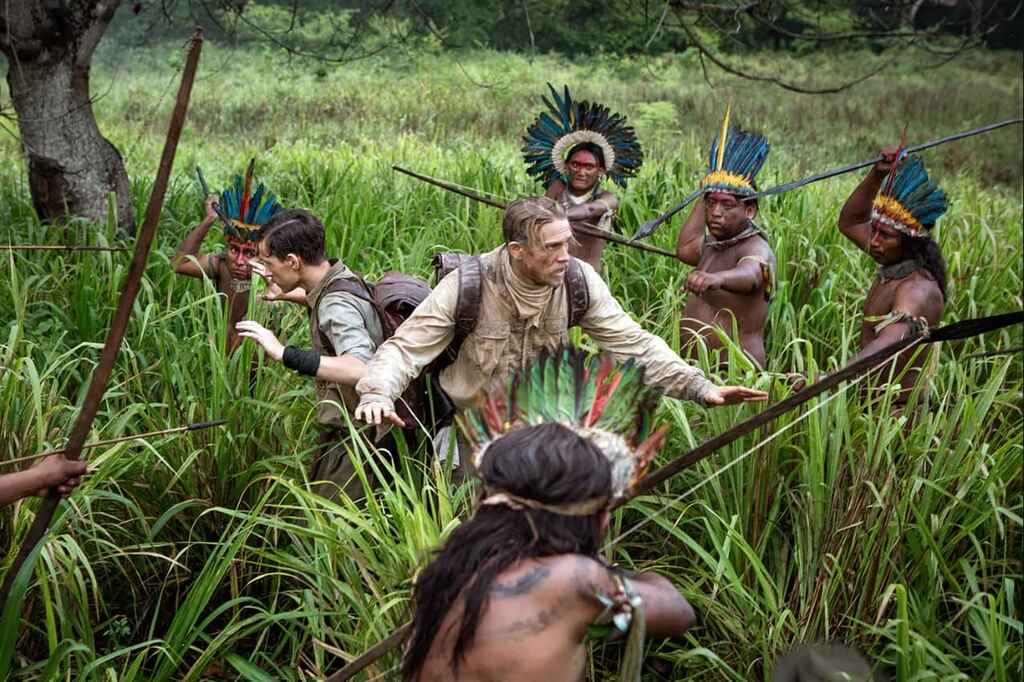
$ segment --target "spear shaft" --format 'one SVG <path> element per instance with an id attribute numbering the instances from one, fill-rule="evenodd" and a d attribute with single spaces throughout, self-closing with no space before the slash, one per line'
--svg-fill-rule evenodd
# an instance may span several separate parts
<path id="1" fill-rule="evenodd" d="M 205 429 L 221 426 L 227 423 L 227 420 L 222 419 L 214 421 L 197 423 L 176 427 L 96 441 L 82 445 L 81 450 L 96 448 L 130 441 Z M 67 449 L 55 449 L 0 462 L 0 466 L 10 465 L 52 455 L 65 453 Z"/>
<path id="2" fill-rule="evenodd" d="M 600 238 L 610 242 L 665 256 L 677 260 L 676 254 L 667 250 L 645 244 L 635 242 L 599 228 L 577 222 L 571 225 L 572 229 L 576 232 L 590 236 Z M 502 210 L 506 209 L 506 204 L 489 198 L 477 193 L 450 183 L 417 173 L 408 169 L 395 165 L 394 170 L 468 198 Z"/>
<path id="3" fill-rule="evenodd" d="M 883 160 L 882 155 L 871 159 L 841 167 L 768 189 L 743 199 L 747 201 L 783 193 L 812 183 L 871 166 Z M 1017 118 L 1001 121 L 906 148 L 905 153 L 921 151 L 950 142 L 999 129 L 1007 126 L 1021 123 L 1024 118 Z M 698 189 L 689 195 L 681 202 L 655 219 L 640 226 L 631 239 L 635 240 L 649 236 L 663 223 L 685 208 L 701 195 L 702 190 Z"/>
<path id="4" fill-rule="evenodd" d="M 880 155 L 871 159 L 834 169 L 799 180 L 769 188 L 743 200 L 748 201 L 763 197 L 779 194 L 819 181 L 871 166 L 885 159 Z M 932 148 L 950 142 L 985 133 L 1024 121 L 1024 118 L 1015 118 L 991 124 L 909 147 L 903 150 L 904 154 L 908 154 Z"/>
<path id="5" fill-rule="evenodd" d="M 120 252 L 128 250 L 124 247 L 95 246 L 89 245 L 72 245 L 68 246 L 60 245 L 44 245 L 22 244 L 15 244 L 13 245 L 0 245 L 0 251 L 58 251 L 81 252 Z"/>
<path id="6" fill-rule="evenodd" d="M 654 487 L 751 431 L 770 422 L 829 389 L 849 379 L 875 368 L 906 348 L 919 343 L 930 343 L 968 338 L 1009 326 L 1024 323 L 1024 310 L 1004 314 L 962 321 L 906 337 L 854 362 L 755 415 L 671 461 L 644 477 L 628 495 L 614 505 L 616 509 L 626 504 L 637 496 L 651 491 Z M 405 623 L 336 673 L 328 677 L 325 682 L 345 682 L 403 642 L 411 629 L 411 623 Z"/>
<path id="7" fill-rule="evenodd" d="M 97 413 L 111 375 L 141 283 L 150 249 L 154 239 L 180 136 L 184 123 L 202 45 L 202 31 L 198 28 L 192 37 L 157 173 L 129 268 L 104 346 L 81 407 L 73 426 L 64 452 L 67 459 L 78 459 L 86 438 Z M 0 605 L 7 604 L 11 589 L 26 560 L 43 537 L 60 501 L 60 496 L 53 487 L 42 503 L 14 561 L 8 569 L 0 593 Z"/>

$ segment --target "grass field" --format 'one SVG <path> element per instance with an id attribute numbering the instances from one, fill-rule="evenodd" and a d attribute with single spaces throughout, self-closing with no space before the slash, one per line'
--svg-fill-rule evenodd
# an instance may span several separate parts
<path id="1" fill-rule="evenodd" d="M 1021 54 L 977 52 L 935 70 L 908 62 L 839 96 L 802 96 L 713 74 L 710 88 L 697 61 L 685 55 L 643 59 L 524 57 L 492 53 L 399 53 L 338 67 L 286 60 L 270 51 L 206 47 L 160 230 L 117 366 L 93 432 L 95 440 L 219 417 L 231 420 L 231 428 L 92 451 L 93 476 L 65 505 L 15 604 L 5 605 L 0 632 L 0 679 L 93 680 L 312 679 L 334 670 L 405 620 L 411 575 L 468 509 L 468 492 L 451 486 L 443 470 L 413 452 L 364 505 L 328 503 L 304 490 L 304 460 L 314 446 L 312 385 L 246 347 L 226 361 L 221 306 L 210 286 L 175 276 L 168 265 L 175 246 L 202 214 L 192 170 L 198 163 L 215 188 L 257 156 L 258 173 L 288 206 L 307 206 L 325 220 L 330 251 L 371 276 L 392 268 L 428 276 L 430 255 L 438 249 L 484 250 L 498 241 L 498 213 L 392 173 L 394 162 L 505 198 L 535 192 L 518 157 L 518 137 L 536 112 L 545 82 L 568 83 L 580 97 L 598 98 L 631 117 L 648 152 L 646 165 L 622 197 L 621 231 L 628 233 L 693 188 L 727 98 L 739 123 L 765 132 L 774 146 L 760 183 L 767 185 L 870 156 L 907 126 L 911 141 L 925 140 L 1022 113 Z M 698 610 L 699 625 L 682 641 L 650 644 L 649 651 L 673 664 L 673 679 L 765 680 L 776 655 L 798 641 L 836 639 L 861 647 L 885 674 L 896 680 L 1015 680 L 1022 676 L 1023 371 L 1020 354 L 974 359 L 973 353 L 1022 345 L 1018 328 L 944 346 L 925 414 L 909 429 L 883 404 L 865 405 L 857 388 L 831 393 L 719 453 L 618 514 L 607 553 L 617 562 L 670 575 Z M 0 352 L 0 462 L 62 444 L 93 369 L 128 263 L 128 256 L 16 254 L 5 258 L 0 315 L 9 325 Z M 761 216 L 779 260 L 779 289 L 771 308 L 767 372 L 738 364 L 720 380 L 755 385 L 785 396 L 780 372 L 829 372 L 853 355 L 872 264 L 837 234 L 835 216 L 858 177 L 846 175 L 764 203 Z M 949 261 L 951 287 L 944 322 L 1023 308 L 1021 128 L 1017 127 L 928 152 L 924 161 L 953 201 L 935 233 Z M 99 126 L 125 155 L 140 217 L 152 181 L 182 58 L 177 44 L 141 49 L 102 45 L 92 83 Z M 685 267 L 671 260 L 609 246 L 604 275 L 628 311 L 675 346 Z M 0 212 L 4 242 L 110 242 L 107 227 L 77 223 L 60 233 L 34 219 L 16 137 L 0 135 Z M 711 411 L 666 400 L 661 411 L 672 426 L 666 458 L 753 414 L 752 406 Z M 857 53 L 795 59 L 772 54 L 745 57 L 795 77 L 840 78 L 880 57 Z M 38 505 L 31 500 L 0 510 L 0 569 L 9 565 Z M 303 311 L 260 304 L 253 314 L 296 345 L 308 345 Z M 595 680 L 616 667 L 620 648 L 607 644 L 592 656 Z M 392 679 L 397 660 L 389 656 L 364 679 Z M 669 248 L 678 222 L 652 240 Z M 249 366 L 261 364 L 250 393 Z"/>

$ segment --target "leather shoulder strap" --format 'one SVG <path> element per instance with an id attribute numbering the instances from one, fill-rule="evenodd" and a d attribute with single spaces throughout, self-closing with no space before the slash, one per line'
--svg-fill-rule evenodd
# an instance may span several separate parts
<path id="1" fill-rule="evenodd" d="M 479 256 L 473 256 L 463 260 L 458 267 L 459 285 L 455 314 L 455 334 L 452 342 L 449 347 L 457 354 L 466 337 L 474 330 L 478 320 L 481 302 L 482 288 L 482 264 Z"/>
<path id="2" fill-rule="evenodd" d="M 373 300 L 371 292 L 368 285 L 362 278 L 357 275 L 357 278 L 340 278 L 333 281 L 321 291 L 316 303 L 317 306 L 326 294 L 333 293 L 347 293 L 367 302 L 373 304 Z"/>
<path id="3" fill-rule="evenodd" d="M 314 304 L 318 308 L 321 301 L 328 293 L 347 293 L 370 304 L 379 320 L 383 325 L 383 317 L 372 295 L 372 291 L 369 286 L 361 276 L 356 274 L 354 278 L 339 278 L 330 283 L 321 291 Z M 322 346 L 332 356 L 336 354 L 332 341 L 322 331 L 316 329 Z"/>
<path id="4" fill-rule="evenodd" d="M 585 274 L 579 260 L 573 257 L 570 260 L 565 277 L 567 305 L 567 328 L 579 326 L 590 305 L 590 297 Z"/>

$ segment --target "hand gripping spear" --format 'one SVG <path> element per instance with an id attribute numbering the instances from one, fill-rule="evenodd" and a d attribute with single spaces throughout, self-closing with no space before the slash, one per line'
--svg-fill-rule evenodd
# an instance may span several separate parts
<path id="1" fill-rule="evenodd" d="M 197 28 L 190 41 L 185 64 L 156 178 L 136 244 L 134 253 L 99 361 L 92 377 L 88 390 L 64 451 L 67 459 L 78 459 L 103 397 L 119 351 L 140 285 L 150 248 L 154 238 L 176 151 L 187 110 L 202 45 L 202 30 Z M 27 581 L 31 571 L 31 564 L 26 564 L 26 560 L 43 537 L 60 501 L 55 489 L 51 489 L 42 503 L 13 563 L 7 571 L 0 593 L 0 608 L 5 608 L 15 579 Z"/>
<path id="2" fill-rule="evenodd" d="M 1024 310 L 1010 313 L 962 321 L 945 326 L 912 334 L 848 365 L 714 437 L 643 477 L 624 498 L 616 502 L 613 509 L 619 508 L 638 496 L 649 492 L 660 484 L 743 436 L 766 424 L 835 386 L 877 367 L 897 354 L 914 345 L 964 339 L 1013 325 L 1024 323 Z M 403 643 L 411 628 L 411 623 L 405 623 L 336 673 L 326 678 L 326 682 L 345 682 Z"/>
<path id="3" fill-rule="evenodd" d="M 768 189 L 742 199 L 747 201 L 783 193 L 819 181 L 864 168 L 883 160 L 882 155 L 868 160 L 841 167 Z M 904 154 L 920 151 L 961 139 L 988 132 L 1024 121 L 1024 118 L 1015 118 L 984 126 L 909 147 L 903 150 Z M 685 197 L 681 202 L 655 219 L 642 224 L 631 239 L 636 240 L 650 236 L 657 228 L 691 203 L 701 194 L 702 190 L 698 189 Z"/>
<path id="4" fill-rule="evenodd" d="M 677 260 L 675 253 L 656 247 L 645 244 L 638 243 L 599 228 L 578 223 L 573 223 L 572 228 L 575 232 L 603 239 L 610 242 L 665 256 Z M 506 204 L 490 199 L 468 189 L 409 170 L 394 164 L 393 170 L 474 200 L 502 210 L 506 209 Z"/>

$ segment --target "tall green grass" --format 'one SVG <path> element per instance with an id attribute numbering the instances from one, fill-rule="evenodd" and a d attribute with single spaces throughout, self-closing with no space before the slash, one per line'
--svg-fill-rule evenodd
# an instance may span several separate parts
<path id="1" fill-rule="evenodd" d="M 534 192 L 517 155 L 517 136 L 534 114 L 544 81 L 568 84 L 629 114 L 649 152 L 644 170 L 623 196 L 622 227 L 627 233 L 689 190 L 702 168 L 706 143 L 729 95 L 742 124 L 757 124 L 774 143 L 763 184 L 870 155 L 908 122 L 914 140 L 1021 112 L 1020 56 L 978 53 L 936 72 L 909 63 L 842 96 L 807 98 L 729 79 L 711 90 L 685 55 L 652 61 L 539 57 L 533 64 L 510 55 L 406 53 L 339 68 L 316 69 L 255 50 L 240 52 L 207 46 L 162 223 L 120 357 L 92 435 L 97 439 L 223 416 L 232 427 L 92 451 L 93 477 L 67 501 L 35 566 L 24 578 L 24 602 L 0 626 L 0 678 L 92 680 L 308 679 L 335 670 L 404 619 L 414 571 L 468 510 L 469 494 L 418 449 L 390 469 L 364 451 L 354 453 L 387 483 L 362 504 L 327 502 L 304 488 L 305 464 L 315 442 L 310 383 L 263 359 L 250 345 L 225 360 L 222 305 L 210 285 L 174 276 L 169 265 L 175 245 L 202 214 L 191 170 L 198 163 L 216 188 L 256 154 L 259 174 L 287 205 L 310 206 L 327 224 L 329 251 L 372 276 L 392 268 L 428 276 L 430 255 L 440 248 L 483 251 L 499 239 L 498 213 L 394 174 L 389 165 L 399 163 L 504 197 Z M 699 624 L 684 641 L 651 644 L 651 652 L 673 665 L 672 679 L 765 680 L 777 654 L 800 640 L 839 639 L 859 647 L 897 680 L 1012 680 L 1024 673 L 1021 639 L 1022 387 L 1021 356 L 967 358 L 980 351 L 1021 345 L 1020 328 L 944 346 L 927 408 L 912 426 L 891 414 L 888 401 L 866 405 L 857 387 L 831 394 L 716 454 L 617 515 L 607 552 L 616 562 L 669 574 L 698 609 Z M 62 444 L 85 390 L 128 264 L 119 254 L 5 255 L 0 315 L 9 324 L 0 346 L 0 461 Z M 789 391 L 777 376 L 792 369 L 816 375 L 839 366 L 855 353 L 863 299 L 872 265 L 837 233 L 834 219 L 857 178 L 847 176 L 763 203 L 761 216 L 779 260 L 779 289 L 770 309 L 767 373 L 739 363 L 719 380 L 765 387 L 777 398 Z M 951 285 L 946 321 L 1022 308 L 1020 131 L 1011 129 L 929 153 L 925 160 L 954 202 L 936 232 L 949 261 Z M 108 44 L 93 79 L 101 128 L 125 154 L 139 215 L 150 187 L 174 81 L 174 46 L 122 53 Z M 672 261 L 612 246 L 606 252 L 605 275 L 614 293 L 643 324 L 676 345 L 684 268 Z M 9 241 L 112 241 L 105 228 L 75 223 L 64 233 L 39 224 L 32 212 L 16 139 L 1 137 L 0 212 Z M 665 458 L 727 428 L 757 408 L 702 409 L 668 401 L 660 409 L 672 426 Z M 34 515 L 35 501 L 0 509 L 0 569 L 8 566 Z M 291 343 L 308 345 L 304 313 L 295 307 L 260 305 L 252 313 Z M 785 69 L 819 68 L 840 75 L 850 66 L 824 56 L 811 63 L 770 55 Z M 597 679 L 615 666 L 619 650 L 610 644 L 596 649 L 592 664 Z M 396 660 L 389 656 L 366 677 L 393 678 Z M 653 239 L 669 248 L 676 226 Z"/>

